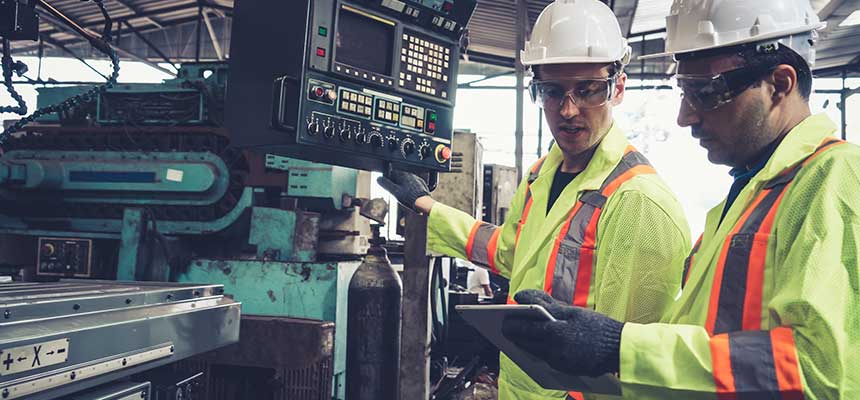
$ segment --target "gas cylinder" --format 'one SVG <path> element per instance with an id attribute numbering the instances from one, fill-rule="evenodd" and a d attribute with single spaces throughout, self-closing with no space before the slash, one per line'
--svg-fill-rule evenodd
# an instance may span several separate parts
<path id="1" fill-rule="evenodd" d="M 385 239 L 379 236 L 379 225 L 373 225 L 373 234 L 367 254 L 350 281 L 348 292 L 348 308 L 346 362 L 346 398 L 350 400 L 396 400 L 399 395 L 399 367 L 401 336 L 402 283 L 400 277 L 392 267 L 384 246 Z"/>

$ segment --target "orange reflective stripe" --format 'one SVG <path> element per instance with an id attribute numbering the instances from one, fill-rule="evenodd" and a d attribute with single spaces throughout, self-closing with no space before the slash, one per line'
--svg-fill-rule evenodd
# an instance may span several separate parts
<path id="1" fill-rule="evenodd" d="M 654 168 L 649 165 L 638 165 L 628 170 L 621 175 L 610 183 L 602 190 L 602 194 L 607 197 L 612 193 L 622 184 L 628 180 L 638 175 L 645 174 L 656 174 Z"/>
<path id="2" fill-rule="evenodd" d="M 721 400 L 735 399 L 734 395 L 736 391 L 730 356 L 729 341 L 729 337 L 726 333 L 721 335 L 713 336 L 710 340 L 713 374 L 716 390 L 717 398 Z"/>
<path id="3" fill-rule="evenodd" d="M 530 195 L 526 203 L 520 220 L 518 224 L 516 233 L 515 238 L 515 246 L 517 245 L 519 240 L 520 234 L 527 218 L 533 202 L 533 201 Z"/>
<path id="4" fill-rule="evenodd" d="M 731 245 L 731 238 L 739 231 L 743 224 L 750 216 L 758 204 L 762 201 L 769 191 L 764 191 L 758 195 L 752 206 L 747 209 L 727 237 L 729 238 L 724 244 L 720 254 L 719 260 L 716 266 L 711 295 L 709 302 L 709 308 L 705 326 L 708 333 L 713 335 L 717 317 L 717 312 L 719 308 L 720 295 L 727 256 Z"/>
<path id="5" fill-rule="evenodd" d="M 581 307 L 587 307 L 592 278 L 594 259 L 594 250 L 596 246 L 596 236 L 597 226 L 602 209 L 597 208 L 594 212 L 586 229 L 585 235 L 582 247 L 580 251 L 580 264 L 577 272 L 576 285 L 573 300 L 573 305 Z"/>
<path id="6" fill-rule="evenodd" d="M 551 294 L 552 292 L 554 273 L 560 246 L 565 234 L 569 228 L 574 215 L 578 212 L 582 205 L 582 202 L 578 201 L 570 212 L 569 216 L 561 228 L 559 236 L 555 239 L 552 251 L 549 258 L 546 270 L 545 278 L 544 291 Z"/>
<path id="7" fill-rule="evenodd" d="M 797 354 L 792 329 L 785 327 L 779 327 L 769 332 L 770 333 L 776 377 L 783 400 L 804 400 L 802 381 L 800 375 Z"/>
<path id="8" fill-rule="evenodd" d="M 568 394 L 569 398 L 565 400 L 584 400 L 584 396 L 582 393 L 578 392 L 570 391 Z"/>
<path id="9" fill-rule="evenodd" d="M 784 189 L 770 209 L 768 213 L 755 236 L 750 253 L 747 275 L 747 281 L 743 314 L 743 330 L 761 330 L 762 298 L 765 265 L 769 235 L 772 229 L 775 215 L 780 203 L 785 193 Z"/>
<path id="10" fill-rule="evenodd" d="M 803 167 L 812 159 L 828 149 L 845 142 L 835 139 L 824 141 L 817 150 L 797 165 L 791 167 L 772 180 L 767 182 L 726 238 L 716 265 L 705 327 L 709 334 L 714 335 L 726 332 L 756 330 L 760 330 L 763 311 L 763 289 L 769 237 L 774 225 L 774 219 L 782 200 L 792 181 Z"/>
<path id="11" fill-rule="evenodd" d="M 713 336 L 709 342 L 711 353 L 714 383 L 718 399 L 778 399 L 803 400 L 803 390 L 793 338 L 793 332 L 788 327 L 779 327 L 771 331 L 738 331 Z"/>
<path id="12" fill-rule="evenodd" d="M 487 258 L 490 269 L 494 273 L 498 274 L 499 272 L 495 264 L 495 257 L 497 249 L 498 240 L 502 229 L 497 227 L 493 233 L 489 242 L 487 246 Z"/>
<path id="13" fill-rule="evenodd" d="M 465 249 L 465 253 L 467 258 L 471 258 L 472 251 L 474 243 L 478 230 L 483 222 L 479 221 L 476 221 L 470 231 L 466 245 Z"/>
<path id="14" fill-rule="evenodd" d="M 515 248 L 518 244 L 519 237 L 522 229 L 525 224 L 533 202 L 532 195 L 530 188 L 531 183 L 539 176 L 539 173 L 547 157 L 546 155 L 537 161 L 532 168 L 526 183 L 526 188 L 525 205 L 518 224 L 514 242 Z"/>
<path id="15" fill-rule="evenodd" d="M 625 182 L 640 174 L 652 174 L 656 173 L 644 156 L 637 152 L 632 146 L 628 146 L 622 159 L 609 175 L 599 191 L 587 191 L 582 194 L 560 230 L 547 263 L 544 290 L 555 298 L 565 302 L 570 302 L 574 305 L 584 307 L 593 306 L 588 303 L 593 276 L 597 238 L 597 228 L 602 210 L 609 197 Z"/>
<path id="16" fill-rule="evenodd" d="M 816 157 L 825 151 L 837 145 L 845 144 L 847 142 L 835 138 L 830 139 L 826 141 L 810 156 L 802 163 L 802 166 L 806 166 L 810 162 Z"/>

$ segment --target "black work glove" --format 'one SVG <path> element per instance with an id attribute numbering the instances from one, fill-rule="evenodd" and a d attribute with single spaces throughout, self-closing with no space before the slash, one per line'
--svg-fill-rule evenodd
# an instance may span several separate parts
<path id="1" fill-rule="evenodd" d="M 396 197 L 399 203 L 408 208 L 417 212 L 415 205 L 416 200 L 420 197 L 430 195 L 429 187 L 423 179 L 411 173 L 397 170 L 394 170 L 389 177 L 381 176 L 377 180 L 380 186 Z"/>
<path id="2" fill-rule="evenodd" d="M 519 304 L 533 304 L 543 306 L 558 321 L 538 321 L 531 319 L 508 317 L 503 322 L 502 330 L 504 335 L 523 349 L 544 360 L 553 368 L 574 375 L 595 377 L 607 373 L 615 373 L 619 371 L 621 334 L 624 324 L 611 318 L 588 309 L 567 305 L 554 299 L 546 293 L 538 290 L 526 290 L 515 294 L 515 301 Z"/>

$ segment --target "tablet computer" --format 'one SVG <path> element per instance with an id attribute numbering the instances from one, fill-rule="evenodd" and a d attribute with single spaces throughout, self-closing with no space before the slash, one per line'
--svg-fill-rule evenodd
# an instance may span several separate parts
<path id="1" fill-rule="evenodd" d="M 571 375 L 553 368 L 545 361 L 520 348 L 502 334 L 502 322 L 506 316 L 513 316 L 550 321 L 554 319 L 548 311 L 539 305 L 459 305 L 455 308 L 469 324 L 473 326 L 484 336 L 495 345 L 513 361 L 537 383 L 547 389 L 616 395 L 621 395 L 621 384 L 615 375 L 607 374 L 596 378 Z"/>

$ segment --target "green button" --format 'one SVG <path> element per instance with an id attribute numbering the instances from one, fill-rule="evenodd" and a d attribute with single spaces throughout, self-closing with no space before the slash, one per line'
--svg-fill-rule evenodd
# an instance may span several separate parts
<path id="1" fill-rule="evenodd" d="M 322 26 L 319 26 L 318 30 L 318 34 L 323 37 L 327 36 L 327 32 L 328 32 L 327 28 Z"/>
<path id="2" fill-rule="evenodd" d="M 431 112 L 429 115 L 430 122 L 431 121 L 436 121 L 437 119 L 437 114 L 435 112 Z"/>

